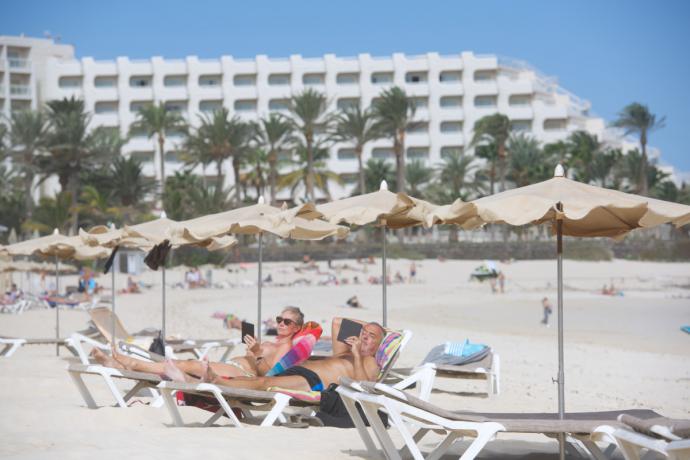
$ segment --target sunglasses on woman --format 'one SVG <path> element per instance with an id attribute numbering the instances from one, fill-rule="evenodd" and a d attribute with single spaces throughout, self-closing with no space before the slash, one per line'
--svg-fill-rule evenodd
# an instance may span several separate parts
<path id="1" fill-rule="evenodd" d="M 296 323 L 295 321 L 288 318 L 284 318 L 281 316 L 277 316 L 276 319 L 276 323 L 279 324 L 282 322 L 283 323 L 287 326 L 289 326 Z"/>

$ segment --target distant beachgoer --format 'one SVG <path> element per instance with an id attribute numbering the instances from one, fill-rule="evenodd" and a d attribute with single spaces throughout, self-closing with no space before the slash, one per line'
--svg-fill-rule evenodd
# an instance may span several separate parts
<path id="1" fill-rule="evenodd" d="M 498 278 L 498 282 L 500 291 L 503 295 L 504 292 L 505 282 L 505 276 L 503 272 L 501 271 L 499 271 Z"/>
<path id="2" fill-rule="evenodd" d="M 417 270 L 415 262 L 413 261 L 410 265 L 409 269 L 410 283 L 414 282 L 416 279 L 416 274 Z"/>
<path id="3" fill-rule="evenodd" d="M 489 282 L 491 289 L 492 293 L 494 294 L 498 292 L 497 287 L 497 283 L 496 278 L 492 277 L 490 279 L 489 277 Z"/>
<path id="4" fill-rule="evenodd" d="M 395 278 L 395 282 L 402 283 L 405 281 L 400 271 L 396 271 Z"/>
<path id="5" fill-rule="evenodd" d="M 350 298 L 346 301 L 346 305 L 347 305 L 353 308 L 363 308 L 363 306 L 360 302 L 357 296 L 355 295 Z"/>
<path id="6" fill-rule="evenodd" d="M 353 284 L 360 284 L 360 280 L 359 280 L 358 276 L 355 275 L 353 278 Z"/>
<path id="7" fill-rule="evenodd" d="M 549 327 L 549 317 L 552 313 L 552 306 L 550 302 L 547 297 L 542 298 L 543 315 L 544 315 L 542 320 L 541 323 L 548 327 Z"/>

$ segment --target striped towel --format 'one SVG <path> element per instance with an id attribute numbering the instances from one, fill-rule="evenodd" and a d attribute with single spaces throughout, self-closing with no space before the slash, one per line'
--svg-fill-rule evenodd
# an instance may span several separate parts
<path id="1" fill-rule="evenodd" d="M 284 371 L 289 368 L 300 364 L 305 361 L 310 357 L 315 344 L 322 334 L 322 328 L 318 323 L 312 322 L 308 322 L 303 327 L 301 331 L 297 333 L 293 339 L 293 346 L 269 371 L 265 376 L 274 376 Z"/>

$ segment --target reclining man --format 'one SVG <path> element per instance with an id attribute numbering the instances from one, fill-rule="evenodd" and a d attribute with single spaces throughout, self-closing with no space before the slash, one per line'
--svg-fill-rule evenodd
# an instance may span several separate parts
<path id="1" fill-rule="evenodd" d="M 359 335 L 347 338 L 345 343 L 339 342 L 337 338 L 341 323 L 341 318 L 334 318 L 332 326 L 333 356 L 320 360 L 308 360 L 301 365 L 292 367 L 275 376 L 269 377 L 239 377 L 228 379 L 214 375 L 208 375 L 207 380 L 217 384 L 232 387 L 259 390 L 266 390 L 272 387 L 278 387 L 302 391 L 319 391 L 325 389 L 332 383 L 337 383 L 340 378 L 345 376 L 357 380 L 375 381 L 380 370 L 374 356 L 385 335 L 385 331 L 382 326 L 374 322 L 364 324 Z"/>

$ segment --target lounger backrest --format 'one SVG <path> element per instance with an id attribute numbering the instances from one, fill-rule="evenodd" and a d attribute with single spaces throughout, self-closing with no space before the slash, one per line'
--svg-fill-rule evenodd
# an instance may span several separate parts
<path id="1" fill-rule="evenodd" d="M 389 331 L 384 338 L 375 355 L 378 366 L 379 364 L 380 370 L 376 381 L 381 381 L 385 378 L 412 336 L 412 332 L 408 330 L 403 330 L 402 332 L 394 331 Z"/>
<path id="2" fill-rule="evenodd" d="M 101 334 L 105 337 L 108 342 L 112 342 L 112 330 L 113 320 L 115 323 L 115 336 L 118 340 L 122 340 L 126 341 L 131 335 L 128 333 L 119 319 L 108 307 L 98 307 L 88 310 L 92 321 Z"/>

